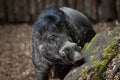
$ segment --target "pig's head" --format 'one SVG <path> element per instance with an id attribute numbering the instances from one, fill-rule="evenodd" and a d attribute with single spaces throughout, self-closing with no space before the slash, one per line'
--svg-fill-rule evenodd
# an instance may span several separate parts
<path id="1" fill-rule="evenodd" d="M 68 24 L 66 20 L 65 14 L 61 11 L 60 10 L 55 8 L 54 10 L 54 7 L 51 11 L 52 14 L 50 14 L 46 9 L 45 13 L 44 11 L 40 14 L 43 16 L 39 16 L 35 23 L 34 22 L 33 29 L 33 38 L 35 38 L 38 50 L 39 50 L 39 54 L 44 58 L 47 60 L 56 64 L 67 64 L 72 65 L 70 64 L 75 64 L 80 61 L 83 61 L 83 58 L 81 54 L 80 53 L 81 49 L 80 46 L 79 46 L 74 42 L 72 37 L 70 37 L 68 28 Z M 73 34 L 75 35 L 74 32 Z"/>

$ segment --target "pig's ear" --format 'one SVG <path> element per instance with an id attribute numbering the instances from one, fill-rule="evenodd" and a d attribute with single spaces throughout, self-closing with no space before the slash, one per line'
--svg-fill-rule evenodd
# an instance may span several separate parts
<path id="1" fill-rule="evenodd" d="M 68 15 L 65 15 L 66 22 L 67 26 L 66 24 L 67 33 L 71 38 L 74 42 L 75 41 L 77 40 L 77 35 L 78 37 L 77 33 L 78 35 L 77 30 L 78 32 L 76 25 L 75 27 L 75 23 L 74 25 L 71 19 Z"/>

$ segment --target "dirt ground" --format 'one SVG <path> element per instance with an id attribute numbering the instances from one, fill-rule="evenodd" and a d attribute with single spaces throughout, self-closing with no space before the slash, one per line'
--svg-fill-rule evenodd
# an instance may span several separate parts
<path id="1" fill-rule="evenodd" d="M 30 39 L 31 30 L 31 26 L 27 24 L 23 24 L 15 25 L 8 24 L 6 25 L 1 25 L 0 28 L 0 80 L 35 80 L 35 78 L 34 71 L 31 59 L 30 47 L 30 43 L 31 37 Z"/>
<path id="2" fill-rule="evenodd" d="M 7 24 L 3 25 L 0 25 L 0 80 L 35 80 L 34 70 L 33 65 L 31 59 L 31 51 L 30 47 L 31 43 L 30 45 L 31 39 L 31 25 L 25 24 Z M 114 22 L 112 23 L 102 23 L 96 24 L 95 23 L 94 28 L 97 33 L 99 33 L 105 29 L 109 27 L 108 26 L 113 28 L 117 25 Z"/>

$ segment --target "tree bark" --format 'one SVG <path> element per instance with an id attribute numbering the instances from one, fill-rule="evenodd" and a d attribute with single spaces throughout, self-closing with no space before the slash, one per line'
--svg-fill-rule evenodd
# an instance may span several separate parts
<path id="1" fill-rule="evenodd" d="M 117 12 L 118 18 L 117 18 L 119 21 L 120 23 L 120 0 L 117 0 L 116 5 L 117 3 Z"/>
<path id="2" fill-rule="evenodd" d="M 87 13 L 87 15 L 91 20 L 96 21 L 98 20 L 98 8 L 97 4 L 98 6 L 98 1 L 96 0 L 85 0 L 84 3 L 85 3 L 84 6 L 84 11 L 86 15 Z"/>
<path id="3" fill-rule="evenodd" d="M 82 12 L 84 11 L 84 0 L 77 0 L 76 3 L 76 9 Z"/>
<path id="4" fill-rule="evenodd" d="M 5 22 L 6 18 L 6 6 L 5 8 L 6 4 L 5 2 L 7 1 L 4 0 L 0 0 L 0 22 Z"/>
<path id="5" fill-rule="evenodd" d="M 37 1 L 35 0 L 30 0 L 30 6 L 31 10 L 30 8 L 31 20 L 31 22 L 32 24 L 35 20 L 37 16 Z"/>
<path id="6" fill-rule="evenodd" d="M 46 6 L 46 0 L 37 0 L 36 4 L 37 2 L 37 16 Z"/>
<path id="7" fill-rule="evenodd" d="M 14 0 L 7 0 L 6 4 L 7 8 L 8 21 L 8 22 L 12 22 L 12 24 L 15 20 L 14 5 Z"/>
<path id="8" fill-rule="evenodd" d="M 23 22 L 24 21 L 23 16 L 24 16 L 23 13 L 23 0 L 15 0 L 14 3 L 15 16 L 16 23 L 17 22 Z"/>
<path id="9" fill-rule="evenodd" d="M 111 21 L 117 18 L 116 5 L 116 0 L 101 0 L 101 4 L 102 14 L 102 19 L 105 21 Z"/>
<path id="10" fill-rule="evenodd" d="M 107 77 L 107 80 L 120 80 L 120 69 L 119 71 L 120 65 L 120 26 L 118 26 L 118 27 L 111 31 L 109 30 L 105 30 L 105 31 L 101 33 L 96 35 L 92 40 L 91 42 L 86 44 L 84 48 L 83 48 L 81 52 L 85 59 L 85 63 L 81 66 L 76 67 L 72 69 L 64 79 L 65 80 L 106 80 Z M 111 65 L 113 65 L 113 69 L 111 69 L 111 66 L 110 69 L 110 71 L 113 71 L 111 72 L 110 73 L 108 69 L 109 65 L 110 67 Z M 115 61 L 115 58 L 117 59 L 118 58 L 118 61 Z M 114 56 L 118 56 L 116 57 Z M 117 79 L 116 77 L 117 75 Z M 111 75 L 112 74 L 114 75 Z"/>
<path id="11" fill-rule="evenodd" d="M 58 3 L 59 7 L 69 6 L 68 5 L 68 0 L 58 0 L 59 5 Z"/>
<path id="12" fill-rule="evenodd" d="M 58 3 L 57 2 L 59 1 L 55 0 L 49 0 L 47 1 L 46 2 L 46 8 L 53 6 L 58 6 Z"/>
<path id="13" fill-rule="evenodd" d="M 76 8 L 76 4 L 77 0 L 68 0 L 69 7 L 70 7 L 74 9 Z"/>
<path id="14" fill-rule="evenodd" d="M 24 5 L 23 10 L 23 16 L 24 22 L 30 22 L 31 18 L 30 11 L 30 0 L 23 0 L 23 7 Z"/>

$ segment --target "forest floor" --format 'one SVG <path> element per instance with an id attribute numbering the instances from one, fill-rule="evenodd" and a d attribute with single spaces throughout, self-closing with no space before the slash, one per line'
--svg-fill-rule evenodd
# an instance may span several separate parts
<path id="1" fill-rule="evenodd" d="M 35 80 L 34 66 L 33 66 L 31 58 L 31 49 L 30 45 L 31 39 L 31 25 L 27 24 L 3 24 L 5 25 L 0 25 L 0 80 Z M 94 25 L 94 28 L 97 33 L 99 33 L 103 31 L 104 30 L 109 27 L 113 29 L 115 26 L 116 28 L 116 23 L 114 22 L 110 23 L 99 23 Z"/>

